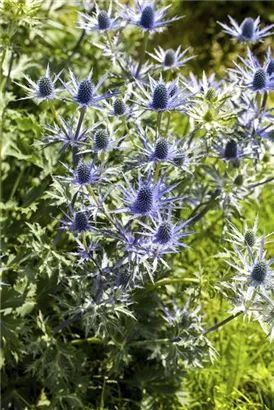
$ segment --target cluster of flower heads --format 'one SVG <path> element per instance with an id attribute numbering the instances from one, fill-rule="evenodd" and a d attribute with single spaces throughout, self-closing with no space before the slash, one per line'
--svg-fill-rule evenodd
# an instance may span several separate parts
<path id="1" fill-rule="evenodd" d="M 102 10 L 96 5 L 94 14 L 79 13 L 78 27 L 90 34 L 98 32 L 103 56 L 110 58 L 116 79 L 123 80 L 123 86 L 110 85 L 108 72 L 95 84 L 93 70 L 84 78 L 78 79 L 70 69 L 68 82 L 60 74 L 51 76 L 49 67 L 37 83 L 25 76 L 29 84 L 27 98 L 34 98 L 41 102 L 47 99 L 52 108 L 52 99 L 59 99 L 76 105 L 74 117 L 67 119 L 57 115 L 55 126 L 47 125 L 43 145 L 61 144 L 60 155 L 66 151 L 72 153 L 72 165 L 63 164 L 68 175 L 57 177 L 58 183 L 69 185 L 71 193 L 65 199 L 69 206 L 61 222 L 61 231 L 67 229 L 72 232 L 78 245 L 79 265 L 107 263 L 106 267 L 99 270 L 97 300 L 104 300 L 104 292 L 109 285 L 117 298 L 121 297 L 120 286 L 124 289 L 123 295 L 134 286 L 142 286 L 148 273 L 151 280 L 155 280 L 159 266 L 168 268 L 166 255 L 179 253 L 189 246 L 188 237 L 193 234 L 190 226 L 201 219 L 206 212 L 217 207 L 222 210 L 225 222 L 229 226 L 232 215 L 241 213 L 240 201 L 265 182 L 258 181 L 255 173 L 246 172 L 252 169 L 259 169 L 261 160 L 269 151 L 268 141 L 274 138 L 274 116 L 271 108 L 267 108 L 268 93 L 274 90 L 274 60 L 269 47 L 263 65 L 247 47 L 247 58 L 240 57 L 226 77 L 218 80 L 214 73 L 207 77 L 204 72 L 201 80 L 192 73 L 186 79 L 180 70 L 195 56 L 189 54 L 190 48 L 173 50 L 160 47 L 152 53 L 147 51 L 148 37 L 172 23 L 181 24 L 180 17 L 168 17 L 168 7 L 157 8 L 156 4 L 135 0 L 135 8 L 115 3 L 115 11 L 111 1 L 108 9 Z M 234 278 L 235 282 L 244 279 L 251 289 L 260 288 L 266 298 L 265 287 L 272 282 L 271 261 L 265 259 L 263 238 L 258 253 L 252 231 L 247 231 L 240 244 L 247 244 L 247 254 L 235 246 L 235 256 L 240 263 L 229 264 L 241 274 Z M 219 22 L 225 33 L 244 43 L 258 42 L 270 35 L 274 24 L 260 29 L 260 19 L 247 18 L 239 25 L 229 16 L 231 27 Z M 127 55 L 119 41 L 120 32 L 128 25 L 144 31 L 139 60 Z M 88 125 L 87 109 L 96 109 L 98 121 Z M 175 127 L 172 120 L 174 111 L 181 116 L 180 131 Z M 239 236 L 232 230 L 231 237 L 235 241 Z M 204 182 L 197 177 L 197 169 Z M 184 221 L 180 219 L 184 209 Z M 57 80 L 62 84 L 56 88 Z"/>

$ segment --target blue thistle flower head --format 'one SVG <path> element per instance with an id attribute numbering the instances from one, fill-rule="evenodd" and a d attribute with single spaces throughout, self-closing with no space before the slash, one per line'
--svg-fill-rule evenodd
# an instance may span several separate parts
<path id="1" fill-rule="evenodd" d="M 74 218 L 73 225 L 73 230 L 77 231 L 78 232 L 83 232 L 88 230 L 89 228 L 89 221 L 86 213 L 82 211 L 76 213 Z"/>
<path id="2" fill-rule="evenodd" d="M 92 184 L 95 184 L 99 182 L 103 177 L 101 173 L 101 165 L 95 166 L 96 157 L 90 165 L 83 160 L 79 163 L 75 170 L 63 164 L 67 169 L 73 176 L 74 177 L 58 177 L 61 178 L 65 182 L 75 184 L 80 186 L 81 187 Z"/>
<path id="3" fill-rule="evenodd" d="M 173 66 L 176 60 L 176 58 L 175 51 L 172 49 L 170 49 L 166 51 L 164 58 L 164 65 L 168 67 L 169 67 Z"/>
<path id="4" fill-rule="evenodd" d="M 185 57 L 186 53 L 188 52 L 190 48 L 184 49 L 186 50 L 181 51 L 181 46 L 178 47 L 177 50 L 169 49 L 165 51 L 159 46 L 155 51 L 153 55 L 153 53 L 146 53 L 149 55 L 160 64 L 155 64 L 155 69 L 160 69 L 165 71 L 168 70 L 174 69 L 178 69 L 186 64 L 186 62 L 194 58 L 196 56 Z"/>
<path id="5" fill-rule="evenodd" d="M 271 62 L 270 60 L 267 66 L 267 73 L 270 77 L 271 76 L 274 74 L 274 59 L 271 59 Z"/>
<path id="6" fill-rule="evenodd" d="M 244 235 L 244 242 L 251 248 L 253 247 L 256 242 L 256 236 L 253 230 L 250 229 L 246 231 Z"/>
<path id="7" fill-rule="evenodd" d="M 40 94 L 42 98 L 46 98 L 51 96 L 53 94 L 54 90 L 53 82 L 52 81 L 49 77 L 43 76 L 42 76 L 37 83 L 38 87 L 39 94 Z"/>
<path id="8" fill-rule="evenodd" d="M 182 238 L 190 236 L 194 232 L 186 232 L 186 228 L 191 220 L 189 220 L 176 224 L 172 224 L 172 207 L 167 207 L 167 214 L 159 214 L 157 218 L 152 220 L 153 226 L 147 224 L 139 221 L 140 225 L 146 230 L 142 233 L 147 236 L 151 236 L 152 242 L 156 248 L 155 249 L 156 252 L 151 253 L 156 257 L 160 257 L 164 254 L 172 252 L 177 252 L 178 247 L 182 247 L 184 248 L 188 247 L 185 243 L 181 242 Z"/>
<path id="9" fill-rule="evenodd" d="M 255 73 L 253 78 L 252 85 L 253 90 L 256 91 L 264 90 L 266 86 L 267 80 L 267 74 L 263 68 L 259 68 Z"/>
<path id="10" fill-rule="evenodd" d="M 136 97 L 136 104 L 149 110 L 155 111 L 157 112 L 162 111 L 166 111 L 181 110 L 183 105 L 186 103 L 186 98 L 190 95 L 183 95 L 184 89 L 180 89 L 178 86 L 178 80 L 176 80 L 167 85 L 164 82 L 161 75 L 159 81 L 156 81 L 149 77 L 149 85 L 144 85 L 139 82 L 137 84 L 141 92 L 133 91 L 133 93 Z M 148 96 L 151 95 L 151 98 Z"/>
<path id="11" fill-rule="evenodd" d="M 87 105 L 92 101 L 93 95 L 93 86 L 91 80 L 87 79 L 88 80 L 82 80 L 79 84 L 77 95 L 77 101 L 82 105 Z"/>
<path id="12" fill-rule="evenodd" d="M 95 134 L 94 140 L 95 142 L 95 150 L 99 151 L 101 150 L 103 151 L 107 149 L 110 141 L 110 138 L 107 132 L 101 129 L 99 129 Z"/>
<path id="13" fill-rule="evenodd" d="M 124 102 L 121 98 L 116 98 L 113 104 L 113 109 L 115 117 L 116 116 L 121 116 L 125 114 L 126 110 L 126 106 Z"/>
<path id="14" fill-rule="evenodd" d="M 59 229 L 62 229 L 67 228 L 71 231 L 80 234 L 83 232 L 89 231 L 93 229 L 90 224 L 89 220 L 90 216 L 90 210 L 86 209 L 82 206 L 80 210 L 76 211 L 73 209 L 72 204 L 69 204 L 68 206 L 70 214 L 64 213 L 67 219 L 59 221 L 63 224 L 62 225 Z"/>
<path id="15" fill-rule="evenodd" d="M 165 139 L 160 139 L 156 142 L 155 147 L 154 155 L 157 160 L 165 160 L 168 158 L 169 150 L 169 144 L 167 140 Z"/>
<path id="16" fill-rule="evenodd" d="M 146 6 L 142 9 L 140 21 L 140 26 L 146 30 L 152 30 L 154 26 L 155 20 L 154 9 L 151 5 L 147 5 L 149 6 Z"/>
<path id="17" fill-rule="evenodd" d="M 134 209 L 134 212 L 140 214 L 145 214 L 149 213 L 153 209 L 154 201 L 153 189 L 152 187 L 148 185 L 144 185 L 138 190 L 136 199 L 133 204 L 132 209 Z"/>
<path id="18" fill-rule="evenodd" d="M 260 241 L 260 246 L 258 254 L 253 251 L 250 246 L 246 243 L 248 254 L 249 255 L 243 254 L 234 244 L 234 248 L 237 255 L 242 266 L 238 265 L 233 260 L 233 263 L 228 262 L 233 268 L 237 270 L 240 275 L 233 279 L 242 281 L 246 278 L 248 280 L 252 287 L 260 287 L 261 291 L 264 292 L 266 287 L 273 281 L 272 274 L 274 273 L 270 269 L 271 264 L 274 262 L 274 257 L 268 261 L 265 259 L 264 242 L 264 235 Z"/>
<path id="19" fill-rule="evenodd" d="M 182 201 L 185 197 L 162 198 L 179 184 L 178 183 L 168 187 L 164 186 L 164 177 L 162 176 L 157 183 L 153 184 L 152 175 L 150 171 L 146 182 L 143 182 L 141 178 L 141 174 L 139 174 L 138 188 L 133 187 L 126 179 L 127 187 L 120 186 L 124 197 L 123 201 L 128 206 L 125 208 L 121 208 L 115 211 L 116 213 L 121 212 L 129 212 L 133 214 L 132 218 L 140 216 L 147 216 L 153 219 L 156 217 L 160 210 L 166 209 L 168 205 L 169 205 L 177 201 Z"/>
<path id="20" fill-rule="evenodd" d="M 228 16 L 231 26 L 218 22 L 219 25 L 224 29 L 223 31 L 243 43 L 254 43 L 260 41 L 266 37 L 274 33 L 270 31 L 274 26 L 273 24 L 266 26 L 262 29 L 260 29 L 260 19 L 259 15 L 254 21 L 252 18 L 248 17 L 239 25 L 231 16 Z"/>
<path id="21" fill-rule="evenodd" d="M 186 172 L 190 172 L 190 165 L 198 165 L 197 156 L 193 151 L 198 147 L 194 145 L 190 148 L 187 141 L 178 140 L 174 140 L 174 135 L 170 135 L 165 138 L 159 138 L 158 133 L 155 138 L 155 130 L 148 127 L 144 130 L 141 126 L 138 126 L 137 131 L 137 135 L 140 139 L 143 145 L 143 146 L 136 157 L 128 161 L 127 165 L 131 168 L 139 168 L 145 166 L 146 171 L 150 169 L 154 168 L 156 162 L 165 163 L 169 163 L 173 165 L 179 166 Z"/>
<path id="22" fill-rule="evenodd" d="M 172 225 L 168 222 L 162 222 L 159 226 L 155 236 L 155 241 L 160 244 L 163 245 L 167 244 L 171 239 L 172 237 Z"/>
<path id="23" fill-rule="evenodd" d="M 104 10 L 103 10 L 99 12 L 97 16 L 98 24 L 99 31 L 100 30 L 105 30 L 109 28 L 111 24 L 111 22 L 108 13 Z"/>
<path id="24" fill-rule="evenodd" d="M 127 20 L 131 24 L 138 26 L 141 30 L 150 32 L 157 31 L 161 31 L 169 24 L 183 17 L 174 17 L 170 19 L 165 19 L 169 6 L 158 9 L 155 9 L 155 3 L 149 5 L 145 0 L 142 5 L 138 0 L 136 3 L 136 8 L 131 8 L 127 6 L 121 6 L 123 9 L 122 14 L 122 18 Z"/>
<path id="25" fill-rule="evenodd" d="M 267 54 L 265 59 L 264 68 L 265 69 L 267 74 L 270 77 L 268 78 L 274 79 L 274 60 L 272 56 L 272 54 L 271 47 L 268 47 Z"/>
<path id="26" fill-rule="evenodd" d="M 55 99 L 57 93 L 58 93 L 63 89 L 59 88 L 55 88 L 56 83 L 60 76 L 62 71 L 57 75 L 51 76 L 50 72 L 50 68 L 48 64 L 45 75 L 40 78 L 37 83 L 36 83 L 27 76 L 24 75 L 24 77 L 28 82 L 29 86 L 26 86 L 18 84 L 28 92 L 27 97 L 22 98 L 21 100 L 28 99 L 37 99 L 39 103 L 45 100 Z"/>
<path id="27" fill-rule="evenodd" d="M 96 2 L 95 4 L 96 12 L 91 16 L 87 14 L 79 12 L 79 26 L 77 26 L 83 30 L 90 31 L 104 32 L 117 29 L 122 26 L 119 20 L 119 16 L 112 18 L 112 0 L 109 6 L 108 11 L 104 10 L 100 10 Z"/>
<path id="28" fill-rule="evenodd" d="M 98 102 L 114 96 L 118 94 L 117 92 L 111 93 L 105 93 L 97 97 L 97 92 L 99 88 L 103 85 L 106 80 L 108 76 L 107 72 L 99 81 L 95 87 L 92 81 L 92 75 L 93 71 L 91 70 L 87 78 L 79 82 L 76 78 L 70 69 L 70 77 L 71 81 L 67 84 L 63 83 L 64 86 L 73 98 L 72 102 L 73 101 L 77 103 L 81 109 L 83 107 L 92 106 L 100 109 L 104 109 Z"/>
<path id="29" fill-rule="evenodd" d="M 91 173 L 91 169 L 89 165 L 84 162 L 81 162 L 78 166 L 76 171 L 78 183 L 81 185 L 85 185 L 90 183 Z"/>
<path id="30" fill-rule="evenodd" d="M 252 90 L 252 91 L 262 93 L 272 91 L 274 90 L 274 75 L 269 72 L 272 71 L 267 69 L 272 60 L 271 51 L 272 50 L 268 49 L 267 57 L 263 66 L 261 66 L 256 57 L 252 53 L 248 48 L 248 58 L 244 60 L 241 56 L 239 58 L 244 65 L 244 67 L 242 67 L 235 62 L 236 69 L 230 70 L 237 75 L 239 81 L 239 85 Z"/>
<path id="31" fill-rule="evenodd" d="M 241 33 L 244 38 L 248 41 L 251 41 L 254 36 L 254 31 L 255 24 L 254 26 L 254 21 L 252 18 L 248 17 L 242 22 L 241 27 Z"/>
<path id="32" fill-rule="evenodd" d="M 153 92 L 152 102 L 151 104 L 154 110 L 164 110 L 167 108 L 168 102 L 168 92 L 166 86 L 162 83 L 156 86 Z"/>
<path id="33" fill-rule="evenodd" d="M 224 157 L 229 160 L 229 159 L 233 159 L 238 157 L 238 146 L 236 142 L 237 141 L 231 140 L 226 143 L 226 144 L 224 152 Z"/>

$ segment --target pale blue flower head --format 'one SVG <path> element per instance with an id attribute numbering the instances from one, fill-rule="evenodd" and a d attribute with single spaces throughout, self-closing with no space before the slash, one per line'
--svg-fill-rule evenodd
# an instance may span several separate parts
<path id="1" fill-rule="evenodd" d="M 84 30 L 102 32 L 114 30 L 120 28 L 121 25 L 119 21 L 119 17 L 112 18 L 112 0 L 109 6 L 108 11 L 104 10 L 100 10 L 96 2 L 95 5 L 96 11 L 92 17 L 87 14 L 79 12 L 79 25 L 78 27 Z"/>
<path id="2" fill-rule="evenodd" d="M 29 85 L 28 87 L 20 84 L 18 84 L 28 92 L 27 97 L 22 98 L 19 100 L 32 99 L 37 99 L 39 104 L 40 103 L 45 100 L 51 100 L 55 98 L 57 93 L 61 92 L 63 88 L 56 88 L 55 85 L 60 76 L 63 71 L 59 72 L 59 74 L 51 76 L 50 72 L 50 68 L 48 64 L 45 75 L 40 78 L 37 83 L 30 79 L 28 76 L 24 75 L 24 78 L 28 81 Z"/>
<path id="3" fill-rule="evenodd" d="M 92 80 L 92 76 L 93 70 L 91 70 L 87 78 L 79 82 L 76 78 L 70 69 L 70 77 L 71 81 L 67 84 L 63 84 L 67 90 L 73 98 L 72 102 L 73 101 L 77 103 L 81 109 L 83 107 L 92 106 L 100 109 L 104 109 L 98 102 L 117 95 L 117 92 L 111 93 L 105 93 L 99 96 L 96 95 L 98 90 L 104 83 L 107 78 L 108 74 L 107 72 L 99 81 L 96 86 L 93 85 Z"/>
<path id="4" fill-rule="evenodd" d="M 153 53 L 146 53 L 159 63 L 154 66 L 156 70 L 157 69 L 162 69 L 163 71 L 172 70 L 178 69 L 183 66 L 190 60 L 194 58 L 196 56 L 185 57 L 190 48 L 185 49 L 181 53 L 181 46 L 178 47 L 177 50 L 169 49 L 165 51 L 164 51 L 162 47 L 159 46 L 155 51 L 153 55 Z"/>
<path id="5" fill-rule="evenodd" d="M 171 5 L 157 9 L 155 7 L 155 1 L 151 3 L 144 1 L 142 3 L 138 0 L 135 0 L 136 6 L 137 7 L 133 8 L 126 6 L 123 7 L 122 17 L 125 19 L 131 24 L 138 26 L 141 30 L 150 32 L 161 31 L 169 24 L 182 18 L 183 17 L 174 17 L 169 19 L 165 19 L 167 15 L 167 11 L 171 6 Z"/>
<path id="6" fill-rule="evenodd" d="M 123 201 L 126 206 L 113 212 L 128 212 L 132 214 L 131 220 L 133 218 L 145 216 L 149 217 L 153 219 L 164 209 L 168 208 L 172 203 L 174 208 L 176 209 L 175 202 L 182 201 L 185 197 L 172 197 L 164 198 L 164 196 L 177 186 L 179 183 L 174 184 L 170 186 L 166 186 L 164 183 L 164 176 L 161 176 L 158 182 L 153 183 L 152 173 L 149 173 L 146 179 L 139 174 L 139 178 L 137 188 L 125 178 L 127 183 L 126 187 L 121 186 L 121 190 L 123 194 Z"/>
<path id="7" fill-rule="evenodd" d="M 161 75 L 158 81 L 153 79 L 149 75 L 149 85 L 142 84 L 137 80 L 137 84 L 140 90 L 141 91 L 133 91 L 136 98 L 135 103 L 145 109 L 154 111 L 158 112 L 169 111 L 182 110 L 182 107 L 186 104 L 189 94 L 184 94 L 185 89 L 179 88 L 178 83 L 178 79 L 174 80 L 168 86 L 164 82 Z"/>
<path id="8" fill-rule="evenodd" d="M 102 170 L 102 164 L 96 166 L 95 161 L 96 163 L 96 157 L 91 164 L 87 163 L 83 160 L 81 161 L 75 169 L 73 169 L 64 164 L 63 164 L 66 168 L 72 175 L 72 177 L 63 177 L 59 176 L 59 179 L 61 179 L 65 182 L 77 185 L 81 188 L 81 187 L 93 184 L 96 184 L 103 179 Z"/>
<path id="9" fill-rule="evenodd" d="M 262 93 L 272 91 L 274 90 L 274 76 L 271 70 L 272 59 L 270 62 L 269 50 L 265 63 L 261 66 L 256 57 L 252 53 L 248 47 L 248 55 L 247 59 L 243 59 L 240 55 L 239 58 L 244 65 L 242 68 L 239 64 L 235 63 L 236 69 L 230 70 L 238 76 L 239 85 L 245 88 L 250 89 L 255 92 Z M 270 63 L 270 68 L 268 67 Z"/>
<path id="10" fill-rule="evenodd" d="M 264 235 L 261 239 L 259 251 L 257 252 L 251 249 L 247 243 L 248 256 L 242 252 L 235 246 L 234 247 L 235 251 L 240 263 L 237 265 L 233 262 L 227 261 L 228 264 L 238 271 L 238 275 L 234 277 L 235 280 L 244 281 L 244 282 L 248 281 L 251 287 L 259 288 L 264 294 L 266 288 L 273 288 L 274 281 L 273 274 L 273 270 L 270 269 L 270 267 L 274 261 L 274 257 L 267 261 L 266 258 L 266 254 L 264 250 Z M 252 289 L 249 291 L 252 292 Z"/>
<path id="11" fill-rule="evenodd" d="M 231 26 L 218 22 L 219 25 L 224 29 L 223 31 L 228 34 L 235 38 L 241 42 L 246 43 L 254 43 L 260 41 L 264 38 L 273 34 L 270 30 L 274 27 L 274 24 L 269 25 L 260 30 L 260 19 L 259 15 L 254 21 L 252 18 L 248 17 L 239 25 L 231 16 L 228 16 L 229 20 L 230 20 Z"/>
<path id="12" fill-rule="evenodd" d="M 68 229 L 73 232 L 78 232 L 76 233 L 80 234 L 83 232 L 89 231 L 93 229 L 92 228 L 90 222 L 90 210 L 86 209 L 82 206 L 80 210 L 79 211 L 75 211 L 71 205 L 71 203 L 68 207 L 70 212 L 69 213 L 63 212 L 67 219 L 58 221 L 62 224 L 60 228 L 59 229 L 61 230 Z"/>
<path id="13" fill-rule="evenodd" d="M 190 220 L 185 221 L 177 224 L 172 222 L 172 211 L 170 207 L 166 215 L 160 214 L 158 218 L 152 221 L 153 226 L 146 224 L 141 221 L 139 223 L 146 229 L 142 233 L 142 235 L 146 235 L 151 238 L 152 242 L 155 246 L 156 254 L 159 256 L 173 252 L 176 253 L 180 247 L 185 248 L 189 246 L 181 241 L 181 239 L 189 236 L 195 232 L 186 232 L 185 229 L 190 222 Z"/>

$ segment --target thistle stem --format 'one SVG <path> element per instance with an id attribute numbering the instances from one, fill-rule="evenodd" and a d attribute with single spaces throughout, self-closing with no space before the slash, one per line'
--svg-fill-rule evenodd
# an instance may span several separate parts
<path id="1" fill-rule="evenodd" d="M 157 117 L 157 132 L 160 137 L 161 127 L 162 113 L 163 112 L 159 111 Z"/>
<path id="2" fill-rule="evenodd" d="M 83 244 L 85 248 L 86 251 L 88 251 L 87 241 L 86 240 L 86 236 L 85 232 L 82 232 L 82 238 Z"/>
<path id="3" fill-rule="evenodd" d="M 147 32 L 144 33 L 144 35 L 142 45 L 140 56 L 139 62 L 135 75 L 136 78 L 138 78 L 139 73 L 141 69 L 142 65 L 144 61 L 145 54 L 147 46 L 149 34 L 148 30 Z"/>
<path id="4" fill-rule="evenodd" d="M 148 285 L 146 289 L 150 289 L 149 290 L 159 287 L 171 284 L 184 283 L 199 283 L 199 280 L 195 278 L 175 278 L 171 279 L 169 278 L 165 278 L 167 279 L 162 279 L 153 284 Z"/>
<path id="5" fill-rule="evenodd" d="M 149 340 L 144 340 L 132 342 L 131 341 L 128 345 L 133 347 L 134 346 L 140 346 L 148 344 L 161 343 L 166 343 L 171 342 L 171 340 L 167 338 L 163 339 L 159 339 Z"/>
<path id="6" fill-rule="evenodd" d="M 232 315 L 220 322 L 213 326 L 209 328 L 204 330 L 204 334 L 206 334 L 214 331 L 221 327 L 232 320 L 237 317 L 244 312 L 241 311 L 234 315 Z"/>
<path id="7" fill-rule="evenodd" d="M 94 192 L 92 187 L 90 186 L 92 185 L 88 185 L 87 187 L 89 192 L 96 203 L 98 207 L 100 205 L 98 200 Z"/>
<path id="8" fill-rule="evenodd" d="M 167 116 L 168 114 L 166 127 L 164 137 L 165 138 L 167 137 L 170 124 L 171 113 L 169 112 L 168 111 Z"/>
<path id="9" fill-rule="evenodd" d="M 80 114 L 77 126 L 74 139 L 76 142 L 78 138 L 80 133 L 82 124 L 85 116 L 86 111 L 86 107 L 84 107 L 80 109 Z M 73 148 L 73 162 L 74 168 L 76 168 L 78 164 L 79 160 L 78 152 L 78 148 L 79 147 L 75 146 Z"/>
<path id="10" fill-rule="evenodd" d="M 264 110 L 267 102 L 268 97 L 268 93 L 266 91 L 263 96 L 263 99 L 261 107 L 261 112 Z"/>
<path id="11" fill-rule="evenodd" d="M 274 180 L 274 177 L 270 177 L 262 181 L 248 186 L 249 189 L 252 189 L 258 186 L 264 185 L 265 184 Z"/>
<path id="12" fill-rule="evenodd" d="M 260 115 L 261 109 L 262 97 L 260 93 L 258 91 L 257 96 L 257 108 L 256 117 L 257 119 Z"/>
<path id="13" fill-rule="evenodd" d="M 54 118 L 57 124 L 60 128 L 60 129 L 64 130 L 63 127 L 63 126 L 58 116 L 52 101 L 48 100 L 48 104 Z"/>
<path id="14" fill-rule="evenodd" d="M 114 50 L 112 41 L 111 36 L 109 31 L 106 32 L 107 37 L 110 47 L 112 53 L 114 53 Z"/>
<path id="15" fill-rule="evenodd" d="M 161 165 L 160 161 L 158 161 L 156 165 L 156 167 L 154 177 L 154 182 L 156 183 L 158 179 Z"/>

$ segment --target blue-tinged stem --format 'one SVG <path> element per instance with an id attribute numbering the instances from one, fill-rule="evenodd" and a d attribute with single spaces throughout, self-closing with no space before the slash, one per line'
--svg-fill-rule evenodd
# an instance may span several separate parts
<path id="1" fill-rule="evenodd" d="M 237 317 L 244 312 L 241 311 L 237 313 L 237 314 L 229 316 L 229 317 L 220 322 L 213 326 L 209 328 L 204 330 L 204 334 L 206 334 L 214 331 L 221 327 L 232 320 Z"/>
<path id="2" fill-rule="evenodd" d="M 166 128 L 164 136 L 164 138 L 166 138 L 168 134 L 170 124 L 170 120 L 171 114 L 170 112 L 167 112 L 168 117 L 167 120 Z"/>
<path id="3" fill-rule="evenodd" d="M 135 75 L 136 78 L 138 78 L 139 73 L 141 69 L 142 65 L 144 61 L 148 41 L 149 33 L 147 30 L 144 34 L 142 45 L 140 56 L 139 62 Z"/>
<path id="4" fill-rule="evenodd" d="M 84 119 L 87 107 L 82 107 L 80 110 L 80 114 L 74 139 L 76 143 L 79 136 L 81 129 L 82 124 Z M 79 160 L 78 151 L 78 147 L 76 144 L 73 148 L 73 164 L 74 168 L 76 168 L 78 164 Z"/>
<path id="5" fill-rule="evenodd" d="M 159 136 L 160 136 L 161 130 L 161 125 L 162 113 L 163 112 L 159 111 L 157 117 L 157 131 Z"/>
<path id="6" fill-rule="evenodd" d="M 86 240 L 86 236 L 85 232 L 82 232 L 82 238 L 83 244 L 85 248 L 86 251 L 88 251 L 87 241 Z"/>
<path id="7" fill-rule="evenodd" d="M 55 120 L 57 124 L 62 131 L 63 129 L 64 131 L 63 126 L 57 114 L 52 100 L 48 100 L 48 104 Z"/>
<path id="8" fill-rule="evenodd" d="M 263 99 L 261 107 L 261 112 L 263 112 L 266 106 L 267 101 L 268 97 L 268 93 L 266 91 L 263 96 Z"/>
<path id="9" fill-rule="evenodd" d="M 156 167 L 154 177 L 154 182 L 157 183 L 159 176 L 160 171 L 161 163 L 159 160 L 156 164 Z"/>
<path id="10" fill-rule="evenodd" d="M 262 97 L 262 96 L 258 91 L 257 96 L 257 108 L 256 117 L 257 119 L 260 115 L 261 109 Z"/>
<path id="11" fill-rule="evenodd" d="M 114 50 L 112 41 L 111 36 L 109 31 L 106 32 L 107 37 L 110 47 L 112 53 L 114 53 Z"/>

